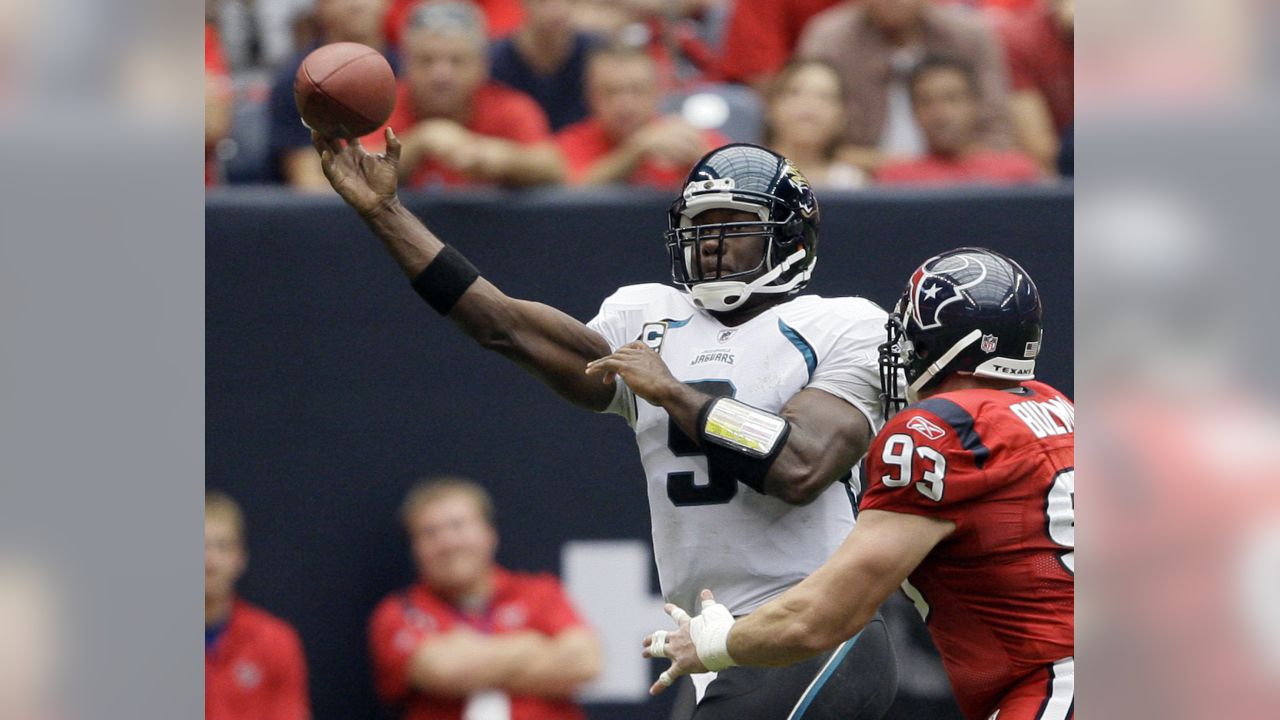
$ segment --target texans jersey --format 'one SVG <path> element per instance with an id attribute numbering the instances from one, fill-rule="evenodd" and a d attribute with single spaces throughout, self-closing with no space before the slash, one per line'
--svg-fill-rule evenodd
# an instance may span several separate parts
<path id="1" fill-rule="evenodd" d="M 923 615 L 940 654 L 960 706 L 968 718 L 986 718 L 999 709 L 1001 718 L 1041 717 L 1034 712 L 1024 714 L 1004 705 L 1044 707 L 1044 717 L 1069 717 L 1073 711 L 1074 595 L 1074 409 L 1070 400 L 1043 383 L 1029 382 L 1009 390 L 974 389 L 937 394 L 905 408 L 890 420 L 869 448 L 866 465 L 867 487 L 861 508 L 939 517 L 955 523 L 955 531 L 935 548 L 909 577 L 903 588 Z M 1048 698 L 1026 699 L 1027 692 Z"/>
<path id="2" fill-rule="evenodd" d="M 809 505 L 795 506 L 757 492 L 719 470 L 711 472 L 699 446 L 672 422 L 664 409 L 638 398 L 620 381 L 610 412 L 623 416 L 634 429 L 647 478 L 655 555 L 662 591 L 666 600 L 685 608 L 697 608 L 697 593 L 708 586 L 735 615 L 744 615 L 808 576 L 833 553 L 853 527 L 857 477 L 846 483 L 834 483 Z M 612 350 L 639 339 L 657 351 L 675 378 L 713 396 L 727 396 L 772 413 L 779 413 L 790 399 L 804 388 L 817 388 L 842 399 L 867 416 L 873 432 L 881 423 L 877 346 L 883 341 L 886 313 L 868 300 L 802 295 L 775 306 L 739 326 L 724 326 L 712 315 L 695 307 L 686 294 L 666 285 L 648 284 L 624 287 L 608 299 L 588 326 L 603 336 Z"/>

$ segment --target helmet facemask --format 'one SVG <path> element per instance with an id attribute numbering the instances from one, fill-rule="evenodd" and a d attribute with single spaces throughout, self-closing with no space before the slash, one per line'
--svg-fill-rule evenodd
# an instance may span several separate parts
<path id="1" fill-rule="evenodd" d="M 672 263 L 673 282 L 688 290 L 697 306 L 715 312 L 730 311 L 742 306 L 753 294 L 790 294 L 808 282 L 813 264 L 781 283 L 776 282 L 794 266 L 806 260 L 808 255 L 802 241 L 803 231 L 801 220 L 793 212 L 783 219 L 770 219 L 769 202 L 764 198 L 748 198 L 749 193 L 733 192 L 696 193 L 691 199 L 687 191 L 685 203 L 678 213 L 678 226 L 667 232 L 667 245 Z M 759 262 L 751 268 L 726 272 L 722 266 L 728 243 L 740 243 L 751 237 L 763 238 L 763 249 Z M 761 219 L 720 223 L 693 224 L 696 216 L 716 208 L 755 213 Z M 703 272 L 703 243 L 715 243 L 716 263 L 714 268 Z"/>
<path id="2" fill-rule="evenodd" d="M 906 338 L 897 312 L 890 315 L 885 325 L 886 341 L 878 346 L 878 361 L 882 391 L 881 400 L 883 415 L 886 420 L 904 408 L 909 402 L 905 392 L 906 385 L 904 371 L 909 361 L 910 345 Z"/>

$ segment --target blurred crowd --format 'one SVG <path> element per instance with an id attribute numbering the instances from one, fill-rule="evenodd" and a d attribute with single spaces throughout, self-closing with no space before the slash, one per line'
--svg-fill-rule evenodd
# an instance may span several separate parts
<path id="1" fill-rule="evenodd" d="M 402 174 L 408 188 L 622 184 L 677 189 L 689 167 L 705 152 L 727 142 L 764 143 L 790 158 L 818 188 L 857 188 L 875 184 L 1034 183 L 1072 174 L 1074 0 L 437 0 L 208 0 L 206 30 L 206 183 L 282 183 L 302 191 L 328 189 L 292 98 L 293 77 L 303 57 L 321 44 L 356 41 L 384 52 L 400 82 L 395 112 L 388 123 L 403 143 Z M 363 139 L 371 151 L 383 148 L 381 132 Z"/>

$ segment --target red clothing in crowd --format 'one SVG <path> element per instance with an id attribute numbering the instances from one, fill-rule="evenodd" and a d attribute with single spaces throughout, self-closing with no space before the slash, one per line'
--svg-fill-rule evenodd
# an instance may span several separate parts
<path id="1" fill-rule="evenodd" d="M 887 162 L 875 172 L 876 182 L 888 184 L 936 184 L 969 183 L 1014 184 L 1036 181 L 1041 178 L 1041 171 L 1031 158 L 1019 152 L 1007 151 L 982 150 L 957 158 L 948 158 L 932 154 L 913 160 Z"/>
<path id="2" fill-rule="evenodd" d="M 225 97 L 230 95 L 232 91 L 231 81 L 226 61 L 222 51 L 219 35 L 211 23 L 205 22 L 205 76 L 206 80 L 217 94 Z M 205 182 L 206 186 L 214 184 L 217 180 L 217 169 L 214 155 L 215 147 L 206 145 L 205 152 Z"/>
<path id="3" fill-rule="evenodd" d="M 809 19 L 820 12 L 840 2 L 840 0 L 736 0 L 725 33 L 722 70 L 726 79 L 743 82 L 751 81 L 760 76 L 774 74 L 791 58 L 803 29 Z"/>
<path id="4" fill-rule="evenodd" d="M 581 183 L 593 165 L 617 148 L 618 144 L 609 137 L 597 119 L 589 118 L 566 128 L 556 135 L 556 141 L 566 162 L 569 183 Z M 667 189 L 679 189 L 689 171 L 689 167 L 669 164 L 646 156 L 626 180 L 627 184 Z M 703 132 L 707 152 L 730 142 L 726 137 L 713 130 L 707 130 Z"/>
<path id="5" fill-rule="evenodd" d="M 524 19 L 522 0 L 474 0 L 484 13 L 487 23 L 489 36 L 494 39 L 504 37 L 519 27 Z M 393 0 L 384 22 L 384 31 L 392 46 L 399 46 L 404 26 L 412 9 L 423 0 Z"/>
<path id="6" fill-rule="evenodd" d="M 1053 119 L 1056 130 L 1060 133 L 1073 122 L 1074 108 L 1074 42 L 1072 37 L 1065 36 L 1047 8 L 1038 6 L 1015 13 L 1002 13 L 997 24 L 1005 50 L 1012 86 L 1015 91 L 1033 90 L 1039 92 L 1045 100 Z"/>
<path id="7" fill-rule="evenodd" d="M 477 134 L 499 138 L 525 145 L 533 145 L 551 139 L 550 125 L 544 113 L 535 100 L 525 94 L 496 82 L 489 82 L 478 90 L 471 103 L 470 117 L 463 124 L 465 128 Z M 464 185 L 470 182 L 466 177 L 430 158 L 414 171 L 408 185 L 415 188 L 437 185 Z M 401 82 L 394 112 L 387 123 L 397 135 L 403 135 L 420 121 L 413 108 L 411 93 L 407 84 Z M 369 137 L 371 149 L 379 150 L 384 146 L 380 131 Z"/>
<path id="8" fill-rule="evenodd" d="M 532 630 L 550 636 L 584 625 L 556 579 L 550 575 L 513 573 L 499 568 L 495 573 L 494 595 L 485 613 L 477 618 L 467 616 L 422 585 L 415 585 L 389 595 L 377 606 L 370 621 L 369 639 L 378 696 L 389 706 L 403 710 L 400 717 L 406 720 L 461 720 L 465 700 L 429 696 L 411 687 L 408 675 L 409 661 L 420 644 L 436 634 L 448 632 L 464 624 L 483 634 L 500 634 Z M 571 701 L 515 694 L 511 699 L 511 720 L 584 720 L 585 714 Z"/>
<path id="9" fill-rule="evenodd" d="M 205 720 L 306 720 L 310 718 L 305 660 L 301 643 L 294 629 L 284 621 L 243 601 L 237 600 L 221 636 L 206 648 L 205 689 Z"/>

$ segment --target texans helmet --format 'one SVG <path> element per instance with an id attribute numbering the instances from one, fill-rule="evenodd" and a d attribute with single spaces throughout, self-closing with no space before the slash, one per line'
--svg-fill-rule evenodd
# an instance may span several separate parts
<path id="1" fill-rule="evenodd" d="M 1042 334 L 1042 306 L 1037 288 L 1025 270 L 1009 257 L 984 248 L 960 248 L 930 258 L 915 271 L 886 325 L 887 341 L 878 349 L 886 416 L 918 398 L 920 392 L 955 372 L 964 371 L 979 377 L 1018 381 L 1034 379 L 1035 359 L 1039 352 Z M 900 392 L 899 373 L 906 379 L 905 395 Z"/>
<path id="2" fill-rule="evenodd" d="M 817 256 L 819 217 L 818 203 L 805 177 L 785 157 L 757 145 L 740 143 L 723 146 L 705 155 L 691 170 L 683 191 L 670 208 L 665 242 L 671 259 L 673 282 L 690 294 L 697 307 L 722 313 L 739 307 L 753 294 L 792 294 L 808 284 Z M 757 267 L 737 272 L 721 273 L 725 238 L 764 237 L 766 241 L 764 255 Z M 693 218 L 711 209 L 729 209 L 750 212 L 760 220 L 756 221 L 694 225 Z M 715 240 L 719 251 L 714 272 L 704 272 L 700 257 L 701 243 Z"/>

